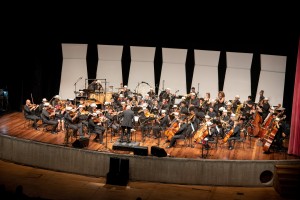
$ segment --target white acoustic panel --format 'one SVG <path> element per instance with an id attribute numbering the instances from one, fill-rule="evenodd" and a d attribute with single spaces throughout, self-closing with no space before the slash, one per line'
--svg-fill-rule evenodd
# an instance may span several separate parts
<path id="1" fill-rule="evenodd" d="M 155 48 L 153 47 L 130 47 L 131 49 L 131 63 L 128 81 L 128 87 L 131 91 L 139 93 L 143 95 L 143 97 L 146 93 L 150 91 L 150 87 L 155 87 L 154 66 L 154 60 Z"/>
<path id="2" fill-rule="evenodd" d="M 63 58 L 66 59 L 86 59 L 87 49 L 87 44 L 62 44 Z"/>
<path id="3" fill-rule="evenodd" d="M 63 55 L 63 59 L 60 85 L 59 96 L 63 99 L 74 98 L 75 96 L 74 90 L 79 91 L 79 89 L 85 89 L 85 79 L 87 79 L 87 71 L 86 58 L 87 44 L 62 44 Z"/>
<path id="4" fill-rule="evenodd" d="M 261 55 L 261 69 L 258 86 L 257 88 L 256 101 L 257 103 L 259 100 L 259 92 L 260 90 L 264 90 L 264 96 L 270 98 L 269 102 L 270 104 L 275 106 L 280 103 L 281 105 L 283 101 L 284 87 L 285 80 L 286 62 L 286 56 L 266 55 Z"/>
<path id="5" fill-rule="evenodd" d="M 205 93 L 210 92 L 213 96 L 211 97 L 217 96 L 218 90 L 218 65 L 220 53 L 220 51 L 195 50 L 195 64 L 192 83 L 192 87 L 193 85 L 198 93 L 198 83 L 199 85 L 199 97 L 205 97 Z"/>
<path id="6" fill-rule="evenodd" d="M 225 76 L 224 85 L 223 91 L 224 91 L 226 97 L 224 98 L 227 100 L 233 100 L 237 94 L 238 95 L 239 95 L 242 102 L 246 100 L 249 95 L 251 95 L 251 73 L 250 71 L 253 54 L 249 53 L 240 53 L 228 52 L 226 53 L 227 59 L 227 67 Z"/>
<path id="7" fill-rule="evenodd" d="M 108 89 L 111 85 L 115 93 L 116 91 L 117 93 L 117 88 L 119 88 L 121 83 L 123 82 L 122 75 L 122 67 L 121 62 L 123 46 L 103 45 L 99 45 L 97 46 L 98 50 L 98 57 L 99 59 L 97 69 L 96 78 L 99 79 L 106 79 L 107 82 L 106 87 L 107 85 L 106 91 L 112 91 Z M 102 82 L 103 88 L 105 83 Z"/>
<path id="8" fill-rule="evenodd" d="M 171 89 L 171 93 L 175 93 L 178 89 L 178 91 L 177 95 L 185 95 L 187 94 L 186 87 L 186 73 L 185 66 L 187 50 L 185 49 L 177 49 L 163 48 L 162 51 L 163 63 L 162 67 L 160 80 L 160 84 L 159 88 L 162 90 L 163 89 L 169 88 Z"/>

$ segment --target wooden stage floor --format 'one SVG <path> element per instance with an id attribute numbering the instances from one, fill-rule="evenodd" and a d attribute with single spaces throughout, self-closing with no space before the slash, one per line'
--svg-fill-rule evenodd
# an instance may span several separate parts
<path id="1" fill-rule="evenodd" d="M 247 137 L 244 143 L 236 143 L 233 150 L 228 149 L 227 143 L 222 145 L 220 139 L 217 148 L 215 144 L 210 144 L 211 148 L 208 152 L 206 159 L 238 160 L 282 160 L 299 159 L 299 157 L 291 155 L 288 155 L 286 151 L 279 152 L 277 151 L 273 151 L 269 154 L 263 154 L 262 146 L 258 145 L 258 138 L 251 138 Z M 41 128 L 38 130 L 33 129 L 26 121 L 22 112 L 14 112 L 5 114 L 0 117 L 0 134 L 9 136 L 51 144 L 65 146 L 64 143 L 65 132 L 62 131 L 52 135 L 50 131 L 43 132 Z M 203 159 L 202 154 L 202 145 L 200 144 L 193 143 L 194 147 L 193 148 L 185 144 L 184 140 L 179 140 L 175 146 L 171 148 L 166 148 L 169 143 L 165 143 L 165 139 L 163 136 L 160 142 L 152 137 L 147 137 L 143 143 L 142 140 L 141 133 L 138 128 L 137 131 L 133 133 L 132 137 L 133 141 L 140 142 L 140 146 L 148 146 L 149 155 L 151 155 L 151 146 L 158 146 L 158 142 L 160 143 L 158 147 L 164 148 L 170 157 L 184 158 Z M 104 134 L 104 144 L 100 144 L 97 142 L 93 141 L 95 134 L 91 135 L 88 147 L 84 148 L 90 150 L 108 152 L 122 154 L 133 154 L 133 152 L 127 151 L 113 150 L 112 148 L 114 143 L 119 139 L 119 135 L 114 137 L 113 138 L 109 131 L 108 134 Z M 284 139 L 284 145 L 287 149 L 288 146 L 288 139 Z M 73 148 L 71 144 L 77 139 L 72 137 L 69 146 Z M 204 150 L 204 155 L 207 153 Z M 251 140 L 251 147 L 250 144 L 250 138 Z"/>

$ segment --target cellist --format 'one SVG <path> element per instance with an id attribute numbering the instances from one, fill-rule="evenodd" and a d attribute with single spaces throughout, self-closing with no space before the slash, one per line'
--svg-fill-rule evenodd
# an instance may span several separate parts
<path id="1" fill-rule="evenodd" d="M 228 142 L 229 150 L 232 150 L 233 149 L 232 142 L 234 140 L 236 140 L 240 138 L 240 123 L 237 119 L 236 121 L 235 119 L 234 124 L 232 128 L 229 132 L 228 134 L 231 134 L 227 141 Z M 232 134 L 231 132 L 232 130 Z"/>

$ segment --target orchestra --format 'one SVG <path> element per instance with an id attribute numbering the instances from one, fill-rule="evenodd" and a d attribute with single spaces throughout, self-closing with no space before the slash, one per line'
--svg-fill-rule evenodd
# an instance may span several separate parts
<path id="1" fill-rule="evenodd" d="M 193 87 L 190 93 L 181 97 L 181 101 L 175 105 L 176 91 L 174 94 L 169 87 L 160 93 L 160 95 L 156 95 L 152 87 L 143 97 L 136 93 L 130 93 L 130 89 L 125 85 L 121 84 L 122 87 L 109 98 L 102 102 L 96 100 L 91 98 L 85 99 L 82 97 L 76 106 L 73 99 L 62 100 L 57 94 L 49 101 L 44 97 L 40 105 L 32 104 L 29 99 L 24 106 L 24 113 L 26 118 L 34 121 L 33 127 L 38 130 L 38 122 L 41 118 L 42 124 L 47 124 L 52 126 L 51 133 L 66 132 L 65 142 L 68 143 L 70 132 L 83 138 L 86 134 L 96 133 L 94 140 L 103 145 L 104 135 L 111 134 L 111 137 L 119 137 L 119 142 L 131 142 L 130 135 L 130 130 L 135 127 L 141 131 L 142 143 L 148 138 L 165 138 L 166 142 L 170 142 L 168 148 L 175 147 L 177 139 L 183 138 L 187 138 L 196 144 L 201 144 L 204 139 L 207 141 L 215 141 L 217 137 L 221 137 L 221 144 L 227 143 L 229 151 L 233 149 L 232 141 L 240 137 L 240 132 L 246 130 L 246 134 L 258 137 L 263 144 L 269 143 L 268 146 L 276 146 L 282 149 L 282 141 L 288 133 L 289 129 L 284 117 L 284 108 L 279 104 L 276 106 L 271 106 L 269 102 L 269 98 L 264 97 L 264 91 L 260 90 L 260 97 L 258 103 L 253 102 L 250 95 L 246 101 L 241 101 L 239 95 L 232 97 L 227 102 L 224 91 L 219 91 L 216 99 L 211 99 L 211 95 L 209 91 L 202 97 Z M 89 87 L 93 93 L 95 89 L 103 89 L 99 81 L 94 81 Z M 205 142 L 205 149 L 211 148 Z M 274 135 L 270 144 L 270 135 Z M 135 116 L 138 120 L 134 121 Z"/>

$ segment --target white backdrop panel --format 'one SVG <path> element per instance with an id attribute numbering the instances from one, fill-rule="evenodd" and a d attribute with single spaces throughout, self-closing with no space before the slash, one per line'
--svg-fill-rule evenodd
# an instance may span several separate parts
<path id="1" fill-rule="evenodd" d="M 87 49 L 87 44 L 62 44 L 63 58 L 66 59 L 86 59 Z"/>
<path id="2" fill-rule="evenodd" d="M 200 50 L 196 50 L 194 51 L 195 57 L 195 65 L 212 66 L 218 66 L 220 54 L 220 51 L 216 51 Z"/>
<path id="3" fill-rule="evenodd" d="M 187 94 L 186 87 L 186 73 L 185 66 L 187 50 L 185 49 L 177 49 L 163 48 L 162 51 L 163 63 L 162 67 L 160 80 L 160 84 L 159 88 L 162 89 L 164 85 L 164 89 L 169 88 L 171 89 L 171 93 L 175 93 L 177 89 L 178 90 L 180 91 L 176 94 L 179 95 L 185 95 Z"/>
<path id="4" fill-rule="evenodd" d="M 193 85 L 198 93 L 198 83 L 199 85 L 199 97 L 204 97 L 206 92 L 210 92 L 213 98 L 215 94 L 217 97 L 218 89 L 218 65 L 220 53 L 220 51 L 195 50 L 195 66 L 193 76 L 192 85 L 192 87 Z"/>
<path id="5" fill-rule="evenodd" d="M 163 63 L 172 63 L 185 64 L 186 60 L 187 49 L 178 49 L 166 48 L 162 48 L 163 59 Z"/>
<path id="6" fill-rule="evenodd" d="M 154 68 L 154 60 L 155 48 L 153 47 L 130 47 L 131 49 L 131 63 L 128 81 L 128 87 L 131 91 L 140 93 L 144 96 L 150 89 L 150 87 L 155 87 Z M 144 82 L 146 83 L 141 83 Z"/>
<path id="7" fill-rule="evenodd" d="M 86 55 L 87 51 L 87 44 L 62 44 L 63 61 L 62 65 L 62 69 L 60 86 L 59 95 L 63 98 L 61 99 L 74 98 L 75 96 L 75 87 L 74 85 L 77 80 L 79 80 L 76 85 L 76 90 L 83 89 L 85 88 L 85 83 L 84 81 L 87 77 Z M 80 80 L 78 78 L 82 77 Z"/>
<path id="8" fill-rule="evenodd" d="M 286 67 L 286 56 L 268 55 L 263 55 L 262 53 L 261 58 L 261 70 L 277 72 L 281 72 L 285 73 Z"/>
<path id="9" fill-rule="evenodd" d="M 103 45 L 99 45 L 97 46 L 98 50 L 98 57 L 99 59 L 97 69 L 96 78 L 99 79 L 104 79 L 108 82 L 106 86 L 113 86 L 114 90 L 114 92 L 117 92 L 116 88 L 119 88 L 121 83 L 123 82 L 122 75 L 122 67 L 121 62 L 123 46 Z M 110 91 L 106 87 L 106 91 Z M 102 83 L 103 87 L 105 86 Z"/>
<path id="10" fill-rule="evenodd" d="M 246 100 L 249 95 L 251 95 L 251 80 L 250 73 L 252 58 L 253 54 L 247 53 L 242 53 L 226 52 L 227 60 L 227 66 L 223 90 L 224 91 L 226 100 L 229 100 L 234 99 L 235 95 L 239 95 L 242 102 Z"/>
<path id="11" fill-rule="evenodd" d="M 85 80 L 87 77 L 87 73 L 86 60 L 84 59 L 63 59 L 63 64 L 61 76 L 60 90 L 59 95 L 62 99 L 66 99 L 71 98 L 69 99 L 74 99 L 75 95 L 74 90 L 75 92 L 75 85 L 74 85 L 77 80 L 79 80 L 76 84 L 76 91 L 79 91 L 79 89 L 85 89 Z M 78 78 L 82 77 L 80 80 Z"/>
<path id="12" fill-rule="evenodd" d="M 237 68 L 250 69 L 251 67 L 252 60 L 253 54 L 249 53 L 240 53 L 232 52 L 228 52 L 226 53 L 227 59 L 227 67 Z"/>
<path id="13" fill-rule="evenodd" d="M 259 100 L 259 92 L 260 90 L 264 90 L 264 96 L 270 98 L 269 104 L 273 105 L 277 105 L 278 103 L 282 104 L 283 100 L 284 88 L 285 79 L 286 63 L 286 56 L 266 55 L 261 55 L 261 70 L 259 80 L 256 97 L 256 102 L 260 101 Z"/>
<path id="14" fill-rule="evenodd" d="M 99 45 L 97 46 L 98 50 L 98 56 L 99 60 L 113 60 L 120 61 L 122 56 L 122 54 L 123 46 L 111 45 Z"/>

